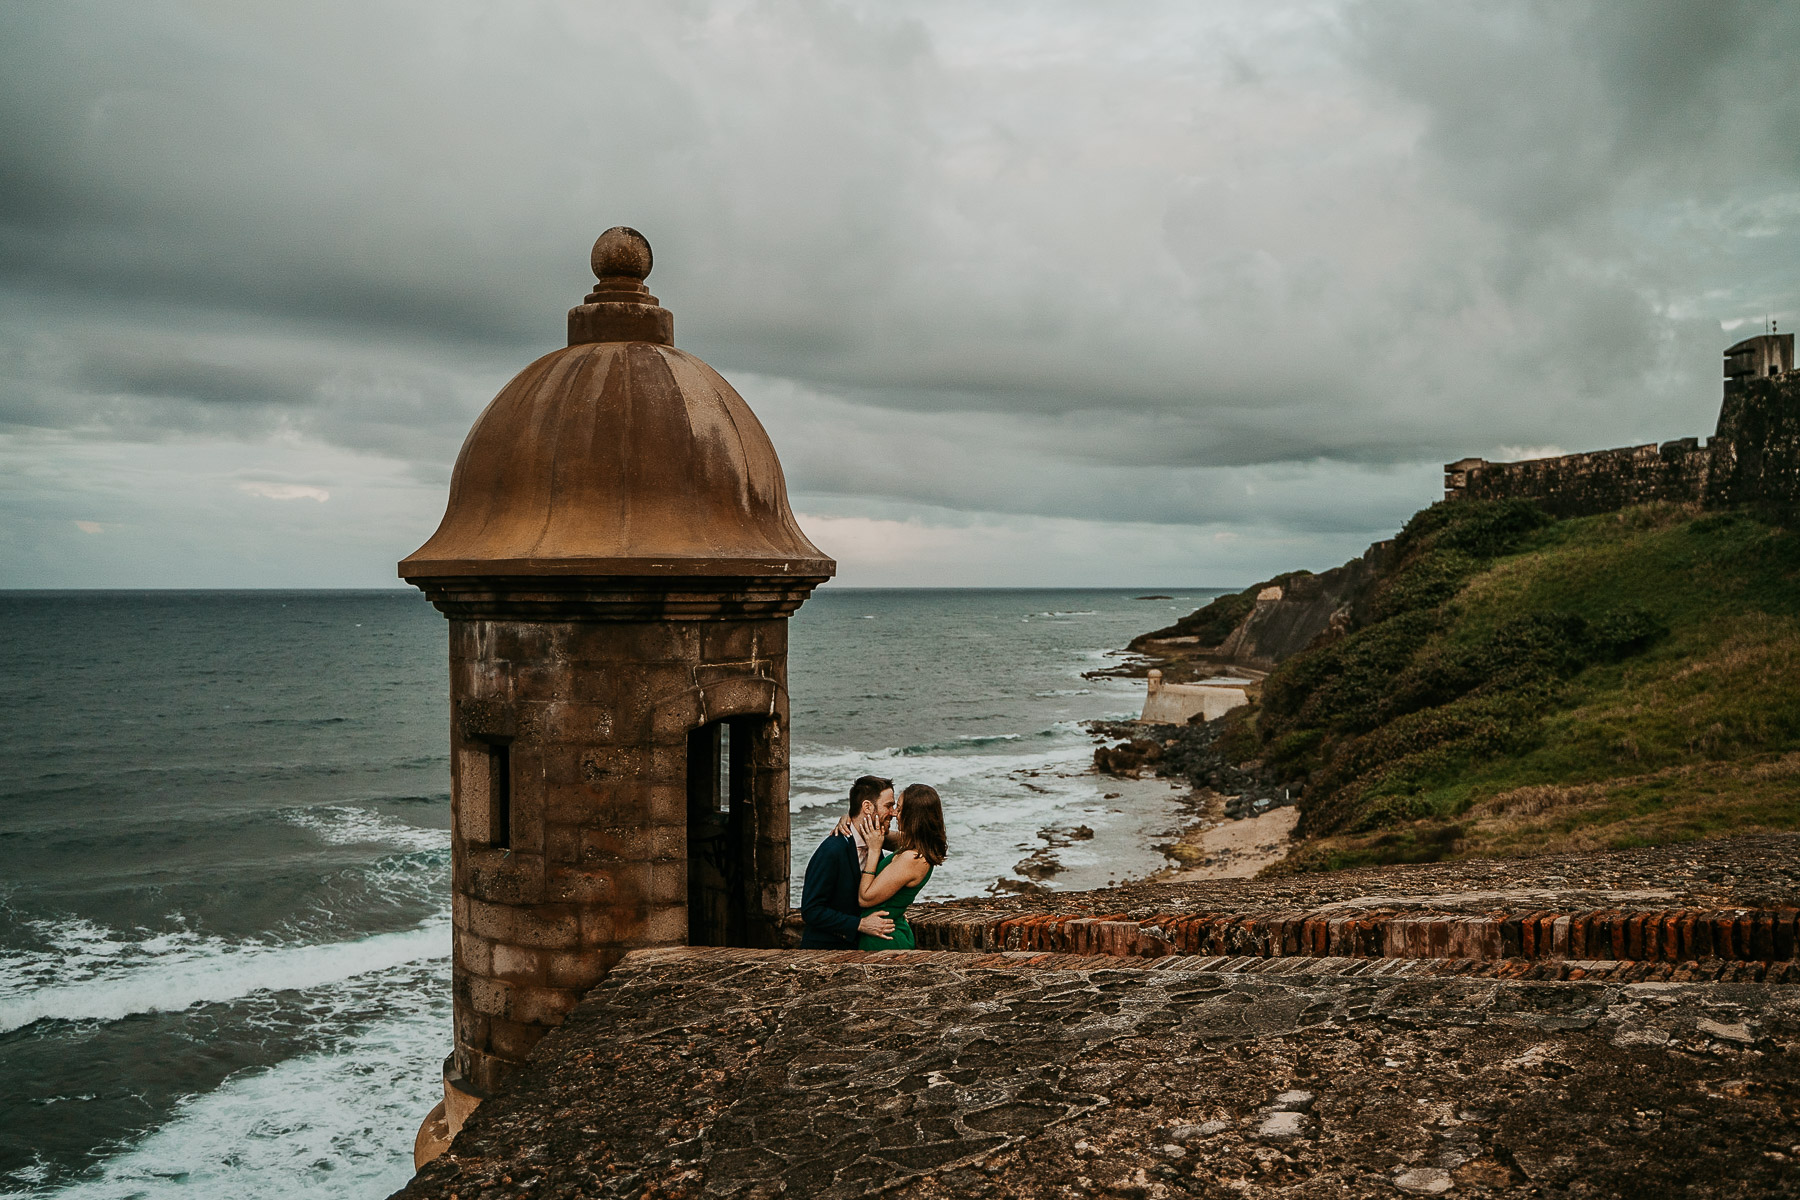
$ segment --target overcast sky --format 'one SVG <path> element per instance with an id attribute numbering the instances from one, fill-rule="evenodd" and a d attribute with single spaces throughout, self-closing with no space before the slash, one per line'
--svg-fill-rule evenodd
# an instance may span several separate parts
<path id="1" fill-rule="evenodd" d="M 588 247 L 607 226 L 634 225 L 656 248 L 651 288 L 676 315 L 676 341 L 730 378 L 771 431 L 802 523 L 851 585 L 1243 585 L 1281 570 L 1340 563 L 1439 495 L 1444 461 L 1615 446 L 1712 432 L 1723 347 L 1775 318 L 1800 324 L 1800 4 L 1705 2 L 1054 3 L 325 3 L 59 2 L 0 5 L 0 587 L 383 586 L 441 516 L 450 465 L 469 423 L 514 372 L 564 341 L 564 313 L 589 288 Z"/>

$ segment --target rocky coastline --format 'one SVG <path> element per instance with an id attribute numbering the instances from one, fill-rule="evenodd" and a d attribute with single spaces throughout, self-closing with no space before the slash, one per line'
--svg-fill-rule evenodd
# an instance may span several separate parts
<path id="1" fill-rule="evenodd" d="M 1096 771 L 1126 779 L 1163 778 L 1186 787 L 1183 822 L 1154 845 L 1168 860 L 1168 866 L 1149 877 L 1155 882 L 1248 877 L 1285 858 L 1288 837 L 1297 821 L 1295 790 L 1256 760 L 1237 762 L 1220 747 L 1227 723 L 1220 719 L 1184 725 L 1148 724 L 1140 722 L 1091 722 L 1088 728 L 1101 743 L 1095 750 Z"/>
<path id="2" fill-rule="evenodd" d="M 1314 870 L 1681 843 L 1738 831 L 1800 828 L 1800 605 L 1792 588 L 1800 542 L 1785 524 L 1757 511 L 1708 512 L 1662 503 L 1561 521 L 1525 501 L 1458 501 L 1421 510 L 1396 536 L 1332 572 L 1281 576 L 1207 604 L 1174 624 L 1133 638 L 1113 676 L 1146 675 L 1162 700 L 1154 716 L 1203 689 L 1168 685 L 1227 672 L 1267 672 L 1244 692 L 1250 703 L 1196 733 L 1184 728 L 1100 727 L 1096 767 L 1104 773 L 1186 779 L 1195 790 L 1195 819 L 1256 818 L 1291 800 L 1299 814 L 1281 870 Z"/>
<path id="3" fill-rule="evenodd" d="M 1188 820 L 1158 847 L 1171 861 L 1154 879 L 1236 878 L 1252 875 L 1285 859 L 1303 785 L 1231 742 L 1236 723 L 1229 716 L 1206 721 L 1196 717 L 1184 725 L 1098 721 L 1087 724 L 1096 741 L 1095 769 L 1126 780 L 1159 777 L 1186 783 Z M 1393 540 L 1373 544 L 1361 557 L 1322 573 L 1290 572 L 1217 598 L 1168 626 L 1137 636 L 1122 650 L 1118 664 L 1088 673 L 1096 677 L 1145 678 L 1157 670 L 1165 683 L 1185 684 L 1226 672 L 1253 680 L 1246 696 L 1254 701 L 1261 692 L 1260 681 L 1281 662 L 1317 644 L 1343 636 L 1364 618 L 1382 571 L 1394 558 Z"/>

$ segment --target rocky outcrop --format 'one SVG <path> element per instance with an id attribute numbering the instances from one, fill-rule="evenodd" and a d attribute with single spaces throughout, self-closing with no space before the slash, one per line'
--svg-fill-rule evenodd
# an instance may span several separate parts
<path id="1" fill-rule="evenodd" d="M 1281 576 L 1240 593 L 1218 599 L 1173 625 L 1133 639 L 1129 649 L 1140 653 L 1164 655 L 1191 655 L 1211 667 L 1235 666 L 1262 673 L 1310 646 L 1321 637 L 1350 630 L 1360 621 L 1382 567 L 1392 555 L 1393 541 L 1376 542 L 1359 558 L 1322 573 L 1298 572 Z"/>
<path id="2" fill-rule="evenodd" d="M 1096 769 L 1101 773 L 1124 778 L 1139 779 L 1146 770 L 1152 770 L 1163 759 L 1164 747 L 1161 741 L 1145 738 L 1133 738 L 1115 746 L 1103 746 L 1096 748 L 1094 756 Z"/>
<path id="3" fill-rule="evenodd" d="M 1217 720 L 1176 726 L 1094 722 L 1089 727 L 1098 737 L 1125 739 L 1115 745 L 1096 748 L 1095 767 L 1102 773 L 1135 780 L 1151 773 L 1166 778 L 1183 778 L 1197 791 L 1207 790 L 1225 795 L 1225 815 L 1234 819 L 1296 802 L 1299 792 L 1291 784 L 1265 769 L 1260 761 L 1232 762 L 1216 748 L 1225 726 Z"/>
<path id="4" fill-rule="evenodd" d="M 1286 585 L 1270 587 L 1259 594 L 1254 608 L 1215 651 L 1219 659 L 1265 671 L 1308 647 L 1323 634 L 1346 631 L 1359 622 L 1362 607 L 1393 544 L 1390 540 L 1373 544 L 1362 557 L 1321 574 L 1292 576 Z"/>

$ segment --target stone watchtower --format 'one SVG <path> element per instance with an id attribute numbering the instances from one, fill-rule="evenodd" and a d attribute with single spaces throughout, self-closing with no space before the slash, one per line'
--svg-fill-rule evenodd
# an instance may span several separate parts
<path id="1" fill-rule="evenodd" d="M 1739 342 L 1724 350 L 1724 376 L 1728 384 L 1742 385 L 1748 380 L 1778 376 L 1794 370 L 1795 336 L 1792 332 L 1785 334 L 1774 333 L 1759 335 Z"/>
<path id="2" fill-rule="evenodd" d="M 629 948 L 680 944 L 774 946 L 787 911 L 789 879 L 787 619 L 836 568 L 795 523 L 777 455 L 756 416 L 721 375 L 672 344 L 672 317 L 645 288 L 652 249 L 637 231 L 612 228 L 593 247 L 594 291 L 568 315 L 568 345 L 525 367 L 480 414 L 459 453 L 441 526 L 398 570 L 450 620 L 455 1052 L 445 1065 L 446 1114 L 452 1135 L 473 1105 L 504 1079 Z"/>

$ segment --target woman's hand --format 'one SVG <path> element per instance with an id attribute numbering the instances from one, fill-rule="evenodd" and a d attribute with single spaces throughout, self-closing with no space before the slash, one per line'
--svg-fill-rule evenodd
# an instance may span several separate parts
<path id="1" fill-rule="evenodd" d="M 871 815 L 858 816 L 854 824 L 857 831 L 862 837 L 867 851 L 874 861 L 878 861 L 883 842 L 884 831 L 877 819 Z"/>

